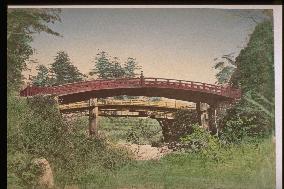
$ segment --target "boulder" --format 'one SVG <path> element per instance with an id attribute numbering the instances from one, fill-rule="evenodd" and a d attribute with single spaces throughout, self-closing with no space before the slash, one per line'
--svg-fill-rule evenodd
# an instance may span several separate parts
<path id="1" fill-rule="evenodd" d="M 53 175 L 50 164 L 49 163 L 45 158 L 37 158 L 39 159 L 35 159 L 34 162 L 36 165 L 40 165 L 42 167 L 43 171 L 43 173 L 39 176 L 38 181 L 38 183 L 39 187 L 48 188 L 54 188 L 54 184 Z"/>

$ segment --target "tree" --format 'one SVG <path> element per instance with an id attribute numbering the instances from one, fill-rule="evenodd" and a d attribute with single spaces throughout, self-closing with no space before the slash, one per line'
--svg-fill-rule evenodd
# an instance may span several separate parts
<path id="1" fill-rule="evenodd" d="M 229 55 L 223 55 L 220 60 L 217 58 L 214 60 L 217 61 L 214 66 L 214 69 L 217 69 L 219 72 L 215 75 L 217 79 L 217 83 L 220 84 L 227 84 L 229 82 L 232 75 L 236 68 L 236 64 L 234 60 L 233 61 L 233 57 L 230 53 Z"/>
<path id="2" fill-rule="evenodd" d="M 7 18 L 7 80 L 8 92 L 15 89 L 19 89 L 23 79 L 22 72 L 24 70 L 27 68 L 27 63 L 30 57 L 34 52 L 30 44 L 33 40 L 33 34 L 38 33 L 45 32 L 52 35 L 59 36 L 61 35 L 53 30 L 46 24 L 53 23 L 57 21 L 61 22 L 60 15 L 61 9 L 8 9 Z"/>
<path id="3" fill-rule="evenodd" d="M 246 136 L 255 137 L 265 136 L 274 132 L 274 59 L 273 55 L 274 51 L 273 40 L 273 24 L 271 20 L 266 20 L 257 25 L 254 30 L 246 47 L 240 51 L 240 53 L 236 58 L 234 62 L 236 67 L 230 78 L 229 82 L 231 86 L 239 88 L 242 90 L 242 98 L 236 105 L 227 110 L 225 115 L 219 124 L 222 131 L 221 132 L 221 136 L 232 142 L 241 141 Z"/>
<path id="4" fill-rule="evenodd" d="M 47 67 L 43 65 L 39 65 L 37 68 L 38 71 L 37 76 L 32 77 L 32 81 L 33 85 L 44 87 L 44 86 L 48 86 L 50 84 L 49 71 Z"/>
<path id="5" fill-rule="evenodd" d="M 102 51 L 99 53 L 98 53 L 96 58 L 95 59 L 95 64 L 94 66 L 95 68 L 91 70 L 89 74 L 92 76 L 93 75 L 97 75 L 99 78 L 104 79 L 109 79 L 111 76 L 111 64 L 108 56 L 106 52 Z"/>
<path id="6" fill-rule="evenodd" d="M 89 74 L 92 75 L 97 75 L 99 78 L 104 79 L 109 79 L 124 78 L 135 77 L 136 73 L 134 72 L 142 68 L 138 65 L 138 64 L 134 58 L 128 58 L 126 62 L 125 62 L 123 66 L 119 61 L 118 57 L 114 57 L 112 61 L 106 52 L 104 51 L 100 51 L 102 52 L 98 53 L 96 59 L 95 57 L 95 62 L 94 69 L 91 70 Z"/>
<path id="7" fill-rule="evenodd" d="M 131 78 L 132 76 L 132 78 L 136 76 L 137 74 L 134 72 L 141 69 L 141 65 L 140 67 L 136 61 L 136 59 L 132 58 L 129 57 L 125 63 L 124 70 L 125 68 L 125 76 Z"/>
<path id="8" fill-rule="evenodd" d="M 122 66 L 119 62 L 119 61 L 118 57 L 114 57 L 112 63 L 111 61 L 110 71 L 109 76 L 110 74 L 110 78 L 121 78 L 125 77 L 126 73 L 125 72 L 124 66 L 123 68 Z"/>
<path id="9" fill-rule="evenodd" d="M 77 67 L 73 66 L 70 59 L 67 53 L 63 51 L 59 51 L 56 56 L 54 60 L 54 63 L 51 64 L 51 68 L 50 71 L 54 73 L 54 77 L 55 76 L 53 85 L 59 85 L 69 83 L 82 81 L 85 76 L 84 74 L 80 73 L 80 72 Z"/>
<path id="10" fill-rule="evenodd" d="M 266 21 L 257 25 L 253 33 L 251 34 L 250 39 L 246 48 L 242 49 L 239 55 L 236 59 L 236 63 L 237 67 L 231 78 L 231 84 L 236 87 L 240 87 L 244 93 L 248 92 L 259 93 L 272 102 L 274 98 L 274 60 L 273 53 L 274 55 L 273 34 L 273 23 L 270 21 Z"/>

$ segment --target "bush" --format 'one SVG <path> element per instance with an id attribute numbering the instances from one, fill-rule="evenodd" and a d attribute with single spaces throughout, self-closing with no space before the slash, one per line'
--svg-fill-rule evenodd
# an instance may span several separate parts
<path id="1" fill-rule="evenodd" d="M 220 139 L 225 143 L 239 143 L 245 138 L 262 138 L 266 136 L 270 135 L 273 129 L 273 122 L 270 117 L 269 117 L 261 111 L 259 111 L 255 108 L 251 107 L 245 102 L 242 99 L 238 104 L 227 110 L 225 115 L 223 119 L 219 122 L 220 130 Z"/>
<path id="2" fill-rule="evenodd" d="M 210 134 L 210 132 L 196 124 L 192 125 L 191 124 L 192 132 L 193 133 L 184 136 L 180 138 L 181 142 L 180 150 L 191 153 L 197 153 L 207 158 L 212 158 L 210 159 L 215 160 L 219 161 L 221 158 L 221 154 L 219 154 L 220 146 L 220 145 L 219 141 L 217 137 Z"/>
<path id="3" fill-rule="evenodd" d="M 114 149 L 108 145 L 107 141 L 102 139 L 89 138 L 82 132 L 82 127 L 70 123 L 62 118 L 57 106 L 56 102 L 53 97 L 47 96 L 48 97 L 38 96 L 27 100 L 22 98 L 18 98 L 11 95 L 8 99 L 8 153 L 9 157 L 20 157 L 24 156 L 25 161 L 19 161 L 19 158 L 10 158 L 8 162 L 8 171 L 10 175 L 14 175 L 21 180 L 21 184 L 29 188 L 36 183 L 34 181 L 35 176 L 39 176 L 39 173 L 35 171 L 31 164 L 32 158 L 44 157 L 50 163 L 54 173 L 55 178 L 58 183 L 71 183 L 78 182 L 83 178 L 83 173 L 88 171 L 91 167 L 97 167 L 101 170 L 113 170 L 130 161 L 127 152 L 119 149 Z"/>

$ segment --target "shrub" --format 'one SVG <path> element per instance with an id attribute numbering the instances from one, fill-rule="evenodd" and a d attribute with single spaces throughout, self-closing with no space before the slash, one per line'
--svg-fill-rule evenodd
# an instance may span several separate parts
<path id="1" fill-rule="evenodd" d="M 193 133 L 184 136 L 180 138 L 181 142 L 180 150 L 191 153 L 197 153 L 207 158 L 212 158 L 210 159 L 215 160 L 219 161 L 221 159 L 221 155 L 219 153 L 220 144 L 218 138 L 215 136 L 211 135 L 209 131 L 208 131 L 202 127 L 201 127 L 196 124 L 192 125 L 191 124 L 192 132 Z"/>
<path id="2" fill-rule="evenodd" d="M 247 103 L 241 100 L 238 104 L 227 110 L 225 115 L 223 119 L 219 122 L 220 128 L 220 139 L 225 143 L 239 143 L 245 138 L 260 138 L 270 135 L 273 128 L 273 123 L 270 117 L 269 117 L 261 111 L 249 106 Z"/>
<path id="3" fill-rule="evenodd" d="M 113 170 L 129 161 L 128 155 L 125 151 L 118 149 L 114 149 L 108 145 L 107 140 L 93 138 L 89 138 L 82 132 L 82 127 L 77 127 L 80 125 L 71 124 L 62 118 L 57 106 L 56 102 L 52 96 L 42 97 L 44 96 L 37 96 L 27 100 L 11 96 L 8 99 L 8 153 L 9 157 L 18 156 L 20 157 L 25 156 L 25 161 L 19 161 L 19 158 L 10 158 L 8 162 L 8 171 L 10 175 L 14 175 L 21 180 L 21 184 L 30 188 L 35 185 L 34 178 L 39 175 L 31 165 L 32 158 L 44 157 L 50 163 L 53 170 L 56 181 L 62 183 L 69 183 L 78 182 L 83 176 L 82 174 L 92 167 L 98 167 L 102 170 Z"/>

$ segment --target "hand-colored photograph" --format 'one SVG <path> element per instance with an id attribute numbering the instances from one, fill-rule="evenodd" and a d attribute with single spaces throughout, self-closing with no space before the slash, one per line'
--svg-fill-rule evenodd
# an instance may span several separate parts
<path id="1" fill-rule="evenodd" d="M 265 9 L 211 8 L 133 8 L 97 8 L 88 8 L 32 7 L 10 6 L 7 10 L 7 179 L 7 188 L 12 189 L 212 189 L 276 189 L 275 88 L 274 29 L 274 10 L 270 8 Z"/>

